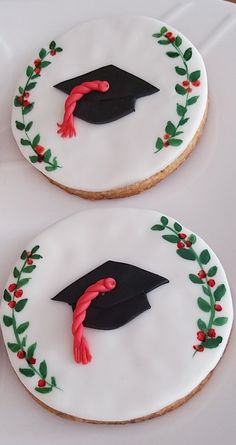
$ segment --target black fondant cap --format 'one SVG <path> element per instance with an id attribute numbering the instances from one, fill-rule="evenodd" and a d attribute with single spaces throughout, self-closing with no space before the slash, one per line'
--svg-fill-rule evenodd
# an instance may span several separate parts
<path id="1" fill-rule="evenodd" d="M 86 95 L 78 102 L 74 111 L 75 116 L 90 123 L 99 124 L 111 122 L 120 118 L 134 111 L 135 111 L 135 103 L 136 99 L 145 96 L 158 92 L 159 89 L 139 78 L 113 65 L 108 65 L 60 83 L 54 87 L 69 95 L 73 88 L 84 82 L 96 80 L 101 80 L 108 81 L 110 87 L 108 91 L 104 93 L 93 91 Z"/>
<path id="2" fill-rule="evenodd" d="M 160 286 L 169 282 L 166 278 L 132 265 L 114 261 L 108 261 L 74 282 L 57 294 L 52 300 L 65 302 L 72 306 L 73 311 L 78 300 L 89 286 L 104 278 L 115 278 L 117 287 L 109 292 L 97 296 L 91 303 L 86 313 L 86 317 L 83 323 L 84 326 L 97 329 L 114 329 L 120 327 L 151 307 L 145 294 Z"/>

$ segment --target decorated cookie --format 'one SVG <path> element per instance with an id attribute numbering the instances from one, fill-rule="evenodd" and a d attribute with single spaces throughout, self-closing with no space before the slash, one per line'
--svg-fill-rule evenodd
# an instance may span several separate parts
<path id="1" fill-rule="evenodd" d="M 136 16 L 111 17 L 84 23 L 52 41 L 33 56 L 19 82 L 15 96 L 12 117 L 12 131 L 23 156 L 55 184 L 67 191 L 89 199 L 116 198 L 134 194 L 151 187 L 177 168 L 190 154 L 198 140 L 206 120 L 208 91 L 206 71 L 202 58 L 192 43 L 176 30 L 155 19 Z"/>
<path id="2" fill-rule="evenodd" d="M 218 258 L 203 240 L 171 218 L 152 211 L 116 208 L 96 210 L 81 213 L 64 220 L 49 228 L 26 246 L 11 272 L 4 291 L 0 309 L 0 318 L 3 335 L 10 362 L 21 382 L 36 401 L 53 412 L 77 420 L 120 423 L 141 420 L 165 413 L 181 405 L 200 389 L 210 376 L 223 354 L 229 338 L 233 317 L 231 294 L 224 270 Z"/>

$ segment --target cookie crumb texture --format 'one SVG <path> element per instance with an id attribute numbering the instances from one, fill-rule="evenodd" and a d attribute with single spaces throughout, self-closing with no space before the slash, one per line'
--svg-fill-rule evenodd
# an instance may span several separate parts
<path id="1" fill-rule="evenodd" d="M 173 219 L 153 211 L 118 209 L 93 210 L 75 215 L 56 224 L 43 232 L 24 249 L 7 281 L 0 307 L 0 318 L 5 345 L 12 365 L 18 377 L 32 397 L 51 412 L 74 420 L 98 423 L 119 423 L 136 422 L 161 415 L 183 404 L 206 383 L 223 354 L 228 342 L 233 320 L 232 300 L 228 283 L 222 265 L 210 247 L 198 236 Z"/>
<path id="2" fill-rule="evenodd" d="M 89 199 L 120 198 L 138 193 L 153 186 L 177 168 L 189 155 L 198 141 L 206 120 L 208 92 L 206 70 L 201 56 L 191 42 L 174 29 L 155 19 L 135 16 L 105 18 L 81 24 L 64 35 L 51 42 L 35 54 L 19 82 L 14 100 L 12 116 L 12 130 L 17 143 L 24 157 L 53 183 L 70 193 Z"/>

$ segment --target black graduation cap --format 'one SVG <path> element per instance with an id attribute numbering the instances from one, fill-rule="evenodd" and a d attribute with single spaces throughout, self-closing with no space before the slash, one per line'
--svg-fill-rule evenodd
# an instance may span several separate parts
<path id="1" fill-rule="evenodd" d="M 108 65 L 90 72 L 62 82 L 54 86 L 56 88 L 69 95 L 73 88 L 84 82 L 99 80 L 107 81 L 109 84 L 109 90 L 105 93 L 92 91 L 88 94 L 84 95 L 82 99 L 78 101 L 73 114 L 79 118 L 93 124 L 102 124 L 114 121 L 134 111 L 135 111 L 135 103 L 136 99 L 145 96 L 150 95 L 159 91 L 159 89 L 134 75 L 127 72 L 113 65 Z"/>
<path id="2" fill-rule="evenodd" d="M 116 285 L 114 289 L 108 292 L 99 295 L 92 301 L 87 310 L 83 325 L 90 328 L 108 330 L 117 328 L 125 324 L 143 312 L 151 307 L 145 294 L 160 286 L 169 282 L 166 278 L 132 265 L 114 261 L 108 261 L 91 271 L 68 286 L 56 295 L 52 300 L 65 302 L 72 306 L 74 312 L 78 300 L 86 290 L 90 286 L 102 279 L 110 277 L 116 280 Z"/>

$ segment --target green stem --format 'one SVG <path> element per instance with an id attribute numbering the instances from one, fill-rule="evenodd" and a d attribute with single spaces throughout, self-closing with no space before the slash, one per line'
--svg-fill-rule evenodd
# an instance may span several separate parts
<path id="1" fill-rule="evenodd" d="M 186 75 L 188 82 L 189 80 L 189 71 L 188 66 L 184 58 L 183 52 L 182 52 L 180 48 L 176 46 L 174 42 L 171 42 L 172 45 L 179 54 L 182 60 L 184 66 L 186 70 Z M 179 121 L 177 125 L 176 130 L 179 128 L 181 120 L 184 118 L 187 112 L 187 103 L 189 95 L 189 93 L 187 90 L 187 94 L 185 96 L 185 103 L 184 107 L 186 108 L 186 111 Z"/>

